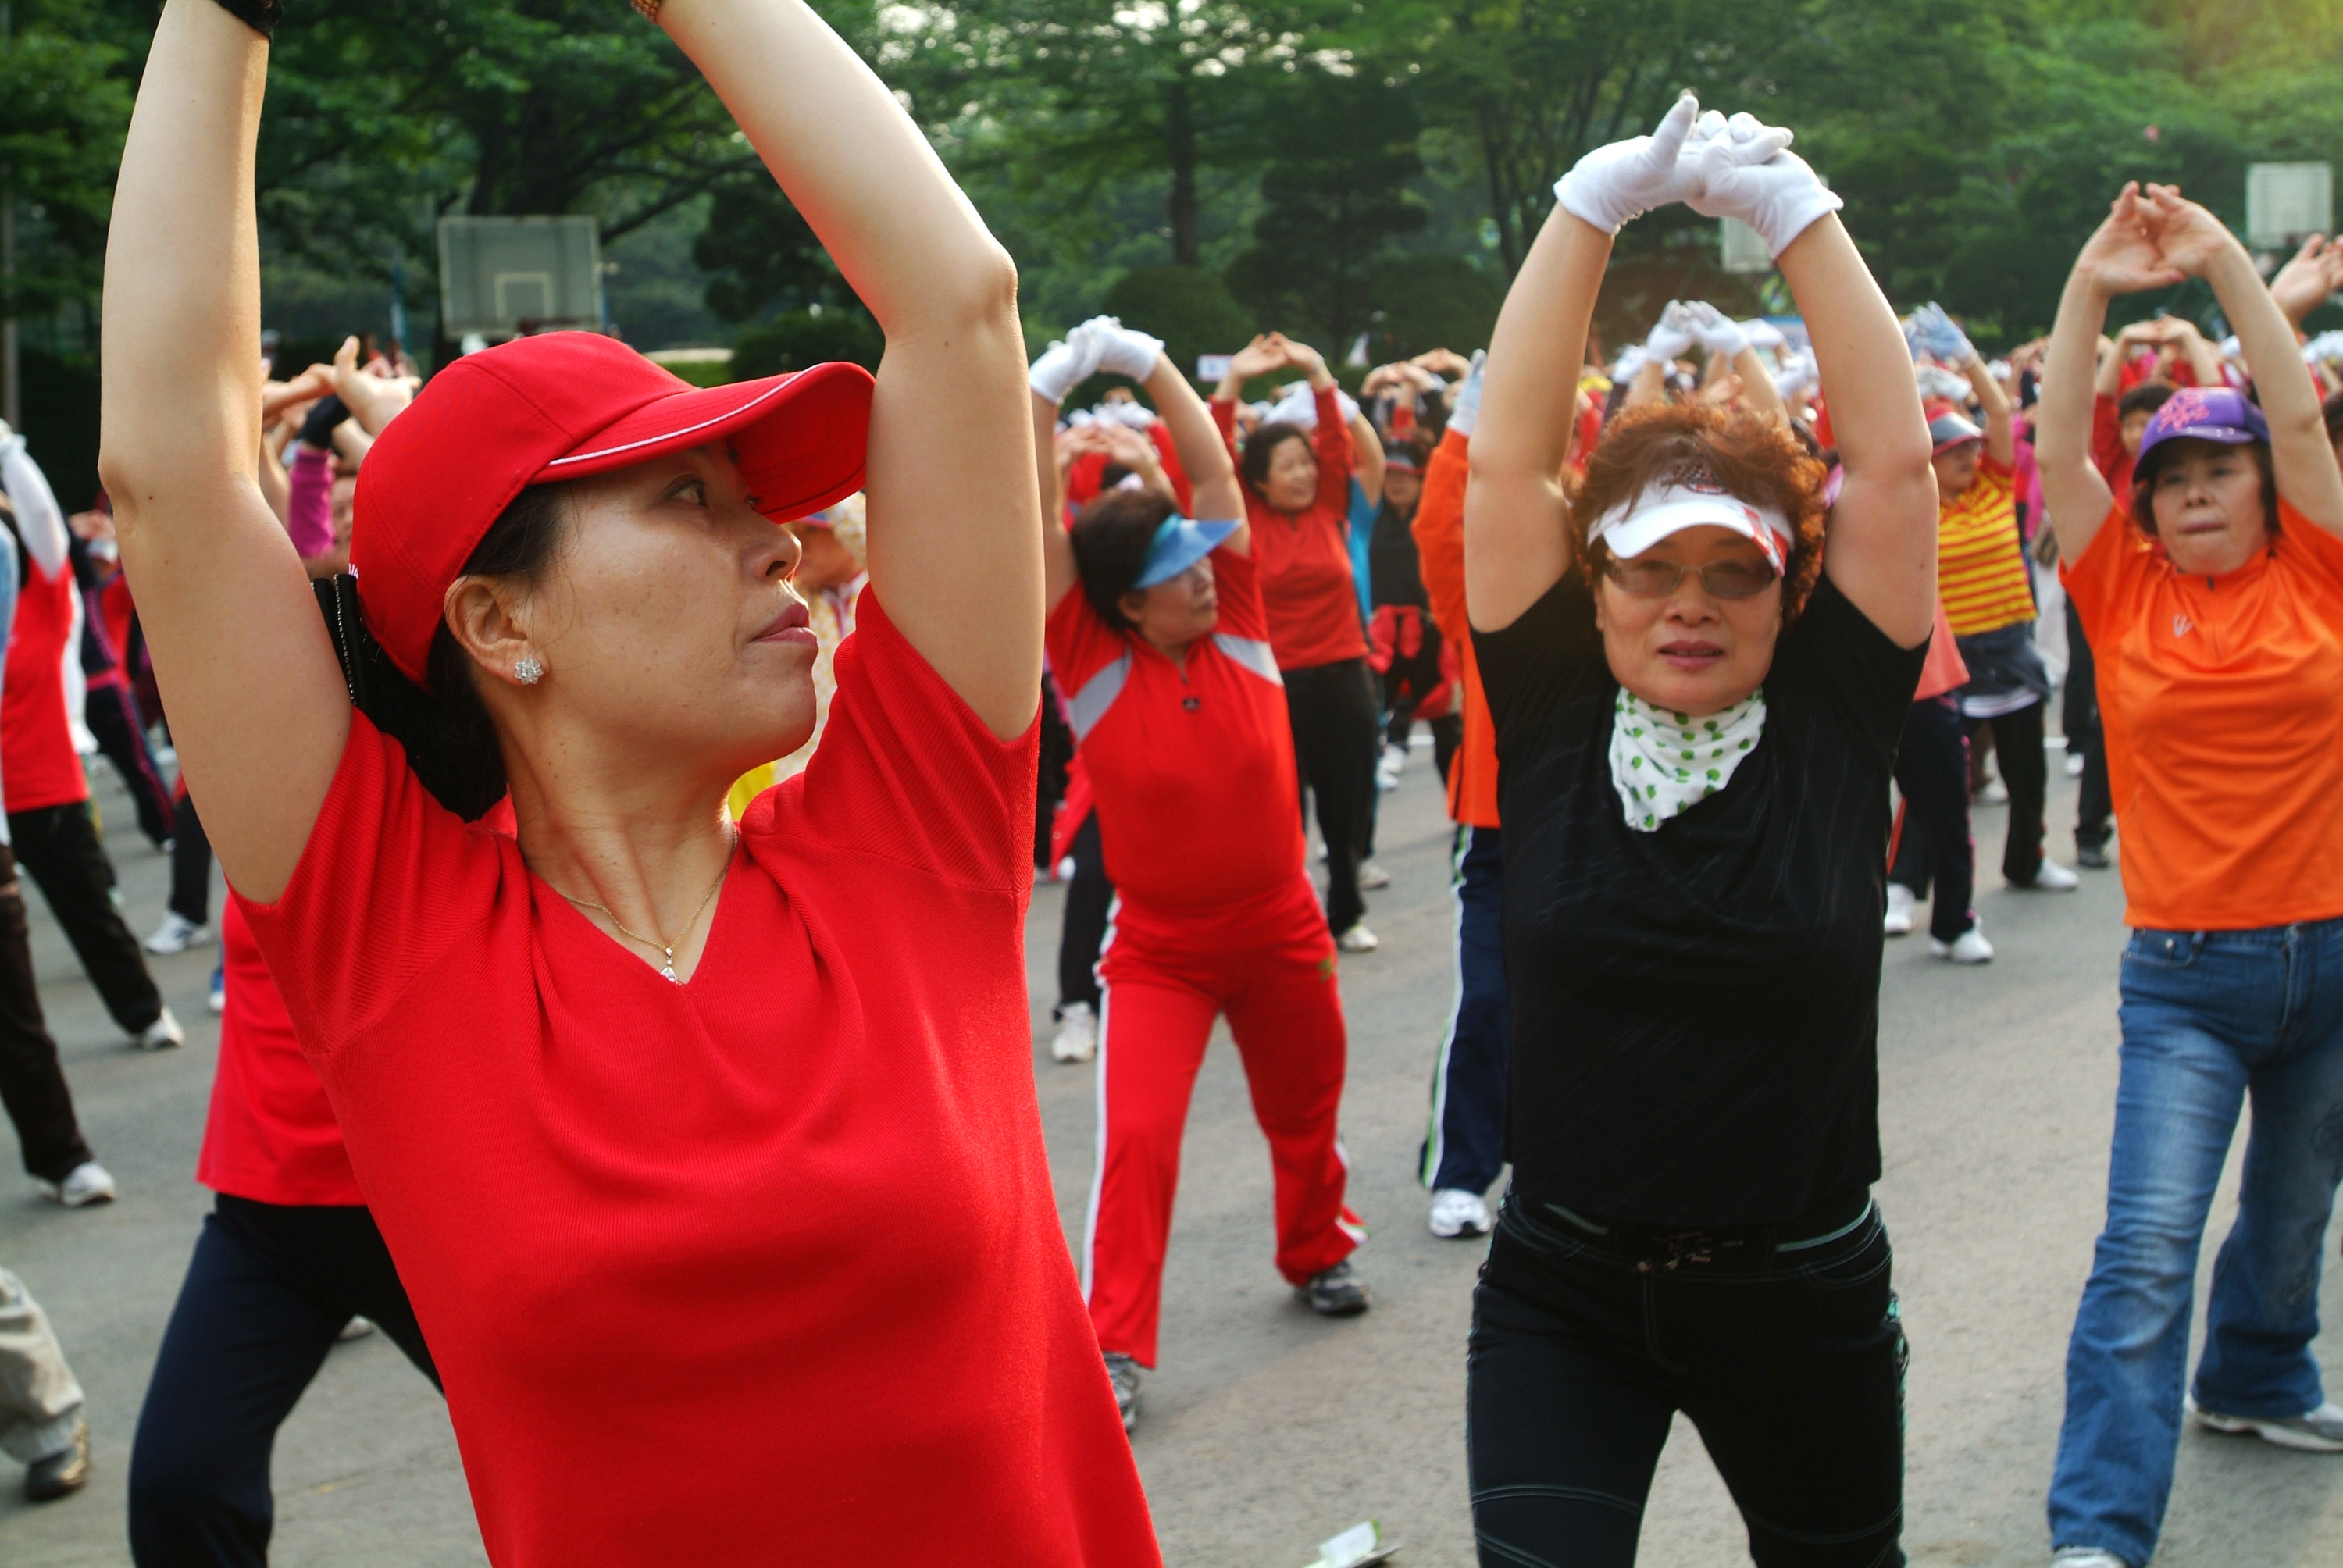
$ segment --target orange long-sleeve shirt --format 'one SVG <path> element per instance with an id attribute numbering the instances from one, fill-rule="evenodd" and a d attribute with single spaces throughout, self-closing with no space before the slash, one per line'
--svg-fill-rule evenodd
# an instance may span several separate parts
<path id="1" fill-rule="evenodd" d="M 1411 530 L 1418 547 L 1421 575 L 1429 598 L 1435 623 L 1449 644 L 1458 649 L 1464 691 L 1463 739 L 1448 777 L 1448 801 L 1451 819 L 1463 825 L 1498 828 L 1497 769 L 1493 721 L 1481 682 L 1466 611 L 1463 524 L 1469 466 L 1469 437 L 1451 428 L 1443 437 L 1426 467 L 1421 498 Z"/>

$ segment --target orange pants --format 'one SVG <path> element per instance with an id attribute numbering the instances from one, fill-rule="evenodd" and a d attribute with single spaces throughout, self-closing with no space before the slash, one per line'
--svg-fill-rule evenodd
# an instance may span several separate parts
<path id="1" fill-rule="evenodd" d="M 1084 1290 L 1101 1348 L 1155 1364 L 1162 1272 L 1177 1183 L 1182 1134 L 1194 1083 L 1216 1015 L 1225 1011 L 1247 1075 L 1255 1116 L 1270 1144 L 1275 1187 L 1276 1267 L 1296 1285 L 1347 1257 L 1365 1232 L 1343 1201 L 1349 1169 L 1336 1132 L 1347 1046 L 1332 939 L 1307 876 L 1297 876 L 1292 889 L 1234 909 L 1165 913 L 1119 902 L 1101 961 L 1100 1148 L 1083 1250 Z"/>

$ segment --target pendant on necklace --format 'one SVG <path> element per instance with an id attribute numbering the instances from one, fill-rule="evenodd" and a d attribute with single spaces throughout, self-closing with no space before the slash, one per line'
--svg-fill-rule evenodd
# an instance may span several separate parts
<path id="1" fill-rule="evenodd" d="M 667 950 L 667 962 L 660 971 L 662 977 L 678 985 L 682 983 L 674 967 L 671 950 Z"/>

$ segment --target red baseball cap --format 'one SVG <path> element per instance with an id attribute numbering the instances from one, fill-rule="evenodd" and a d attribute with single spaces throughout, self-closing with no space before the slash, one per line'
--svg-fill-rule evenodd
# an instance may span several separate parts
<path id="1" fill-rule="evenodd" d="M 872 377 L 859 366 L 842 363 L 705 389 L 694 387 L 615 339 L 586 331 L 527 337 L 460 358 L 441 370 L 383 431 L 362 465 L 354 504 L 352 565 L 367 628 L 400 670 L 421 686 L 446 592 L 492 524 L 527 486 L 588 477 L 714 441 L 729 440 L 759 511 L 778 523 L 799 518 L 847 498 L 863 486 Z"/>

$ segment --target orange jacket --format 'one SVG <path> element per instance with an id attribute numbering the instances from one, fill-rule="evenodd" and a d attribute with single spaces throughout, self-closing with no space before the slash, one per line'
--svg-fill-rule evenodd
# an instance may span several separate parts
<path id="1" fill-rule="evenodd" d="M 1418 548 L 1422 579 L 1430 598 L 1434 620 L 1446 641 L 1459 651 L 1464 694 L 1463 739 L 1448 779 L 1449 812 L 1454 822 L 1479 827 L 1498 828 L 1497 770 L 1493 722 L 1480 680 L 1466 611 L 1463 526 L 1469 463 L 1469 437 L 1452 429 L 1446 432 L 1427 464 L 1419 505 L 1411 530 Z"/>

